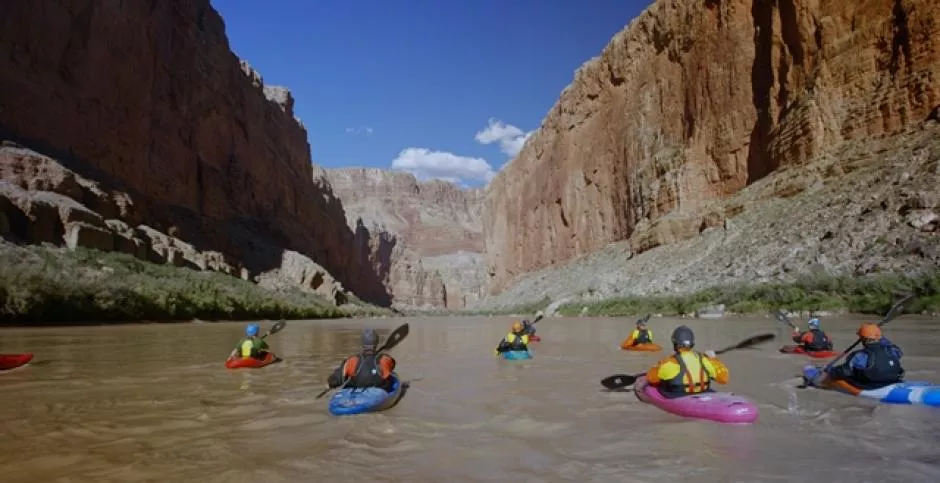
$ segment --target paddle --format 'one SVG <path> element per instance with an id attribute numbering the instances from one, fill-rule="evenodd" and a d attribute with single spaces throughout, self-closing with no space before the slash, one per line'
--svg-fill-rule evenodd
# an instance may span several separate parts
<path id="1" fill-rule="evenodd" d="M 645 373 L 631 375 L 621 374 L 610 376 L 602 380 L 601 383 L 606 388 L 613 390 L 625 388 L 635 383 L 638 378 L 645 375 Z M 774 333 L 766 333 L 753 336 L 734 345 L 715 351 L 715 355 L 722 354 L 731 351 L 751 347 L 772 340 L 776 337 Z"/>
<path id="2" fill-rule="evenodd" d="M 282 319 L 277 322 L 263 335 L 261 337 L 262 340 L 269 336 L 274 334 L 282 330 L 286 325 L 286 320 Z M 235 356 L 238 352 L 238 348 L 234 348 L 228 357 L 231 358 Z"/>
<path id="3" fill-rule="evenodd" d="M 410 328 L 408 323 L 405 323 L 393 331 L 389 336 L 387 340 L 375 353 L 376 357 L 379 353 L 390 350 L 396 346 L 409 334 Z M 335 388 L 327 388 L 316 396 L 316 400 L 321 398 L 334 389 L 343 389 L 353 378 L 346 378 L 342 386 Z"/>
<path id="4" fill-rule="evenodd" d="M 795 330 L 799 330 L 797 326 L 791 322 L 789 318 L 781 311 L 778 308 L 773 314 L 777 320 L 783 323 L 788 325 Z"/>

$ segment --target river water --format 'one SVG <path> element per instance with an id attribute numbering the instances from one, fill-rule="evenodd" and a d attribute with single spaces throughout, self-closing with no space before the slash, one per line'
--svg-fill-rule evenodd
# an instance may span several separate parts
<path id="1" fill-rule="evenodd" d="M 731 383 L 724 387 L 758 402 L 761 418 L 754 425 L 734 426 L 678 418 L 638 401 L 631 392 L 605 393 L 598 381 L 611 374 L 641 372 L 664 354 L 624 353 L 616 347 L 632 327 L 630 319 L 546 319 L 537 324 L 544 341 L 533 344 L 534 360 L 513 362 L 494 359 L 492 349 L 509 326 L 509 317 L 294 321 L 268 341 L 284 362 L 254 370 L 226 370 L 222 362 L 242 334 L 244 323 L 161 324 L 64 328 L 8 329 L 0 331 L 0 352 L 35 352 L 34 364 L 0 374 L 0 478 L 3 482 L 166 481 L 234 482 L 369 481 L 424 482 L 542 481 L 727 482 L 938 482 L 940 473 L 940 409 L 881 405 L 835 393 L 795 388 L 805 357 L 777 353 L 789 331 L 771 318 L 703 320 L 654 319 L 649 322 L 657 341 L 667 346 L 670 330 L 683 321 L 696 331 L 698 349 L 718 349 L 762 331 L 776 332 L 778 339 L 757 349 L 732 351 L 720 357 L 730 366 Z M 407 320 L 411 334 L 391 353 L 398 359 L 398 373 L 411 385 L 400 404 L 384 413 L 333 418 L 326 411 L 327 397 L 316 399 L 330 370 L 358 346 L 359 330 L 368 323 L 383 335 Z M 886 325 L 886 334 L 904 349 L 908 379 L 940 381 L 938 321 L 905 316 Z M 823 320 L 839 350 L 854 342 L 853 332 L 861 318 Z"/>

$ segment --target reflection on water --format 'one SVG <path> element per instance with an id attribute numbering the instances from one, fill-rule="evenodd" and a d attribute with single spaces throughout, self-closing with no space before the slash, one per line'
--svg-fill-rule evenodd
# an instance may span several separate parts
<path id="1" fill-rule="evenodd" d="M 35 352 L 35 364 L 0 374 L 1 464 L 4 482 L 65 481 L 323 481 L 328 478 L 340 481 L 632 481 L 647 482 L 693 478 L 698 483 L 739 481 L 940 482 L 940 410 L 918 407 L 886 406 L 837 394 L 796 389 L 796 375 L 808 359 L 776 352 L 790 331 L 770 318 L 684 321 L 696 331 L 699 349 L 719 349 L 760 331 L 776 331 L 779 340 L 758 349 L 729 352 L 722 357 L 732 370 L 728 389 L 753 398 L 761 408 L 760 421 L 747 427 L 680 419 L 637 401 L 631 392 L 605 393 L 597 382 L 610 374 L 640 372 L 664 354 L 625 353 L 616 348 L 634 324 L 628 319 L 546 319 L 537 325 L 544 342 L 534 344 L 535 359 L 508 363 L 492 357 L 492 349 L 511 323 L 507 318 L 410 319 L 411 333 L 394 351 L 402 377 L 413 384 L 400 405 L 384 413 L 337 418 L 326 413 L 327 398 L 315 399 L 331 369 L 358 347 L 362 321 L 294 322 L 268 340 L 283 362 L 258 370 L 227 371 L 222 363 L 242 334 L 245 323 L 195 324 L 76 328 L 10 329 L 0 332 L 0 352 Z M 903 347 L 908 378 L 939 381 L 936 321 L 904 317 L 886 326 L 886 335 Z M 823 320 L 839 348 L 849 346 L 859 320 Z M 654 319 L 649 322 L 658 341 L 664 345 L 678 320 Z M 384 337 L 405 319 L 370 320 Z"/>

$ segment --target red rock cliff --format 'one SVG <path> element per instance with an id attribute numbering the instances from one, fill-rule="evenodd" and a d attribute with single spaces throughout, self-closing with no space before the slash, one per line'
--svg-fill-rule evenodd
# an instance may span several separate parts
<path id="1" fill-rule="evenodd" d="M 282 267 L 284 250 L 293 250 L 314 259 L 346 286 L 364 298 L 387 303 L 387 295 L 355 244 L 353 232 L 346 226 L 344 210 L 321 173 L 314 174 L 306 130 L 292 114 L 293 100 L 287 89 L 264 85 L 260 76 L 231 52 L 222 19 L 206 0 L 102 2 L 91 0 L 4 1 L 0 6 L 0 135 L 50 156 L 80 176 L 130 194 L 135 204 L 112 215 L 134 226 L 145 222 L 203 249 L 217 250 L 242 261 L 252 274 Z"/>
<path id="2" fill-rule="evenodd" d="M 834 147 L 854 139 L 893 135 L 925 119 L 940 102 L 940 10 L 935 0 L 780 0 L 775 2 L 744 0 L 659 0 L 613 39 L 600 56 L 584 64 L 523 151 L 488 185 L 484 210 L 484 232 L 490 292 L 500 292 L 517 276 L 598 250 L 613 241 L 629 239 L 635 253 L 696 235 L 701 227 L 721 220 L 708 213 L 710 202 L 730 195 L 776 170 L 800 165 Z"/>

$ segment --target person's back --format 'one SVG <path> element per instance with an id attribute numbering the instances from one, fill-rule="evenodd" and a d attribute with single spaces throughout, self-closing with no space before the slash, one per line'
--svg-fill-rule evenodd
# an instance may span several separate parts
<path id="1" fill-rule="evenodd" d="M 866 323 L 858 329 L 857 334 L 862 340 L 863 348 L 852 352 L 843 364 L 832 367 L 827 374 L 830 378 L 842 380 L 860 389 L 875 389 L 903 381 L 905 371 L 901 365 L 901 360 L 903 353 L 899 347 L 883 336 L 880 328 L 876 324 Z"/>
<path id="2" fill-rule="evenodd" d="M 387 391 L 391 389 L 393 382 L 391 377 L 397 363 L 394 358 L 386 354 L 376 354 L 376 348 L 378 344 L 378 335 L 371 329 L 365 329 L 362 334 L 362 351 L 345 359 L 328 378 L 328 384 L 331 388 L 340 386 L 346 383 L 346 387 L 358 388 L 379 387 Z"/>
<path id="3" fill-rule="evenodd" d="M 519 322 L 515 322 L 512 327 L 511 331 L 501 340 L 496 350 L 497 352 L 516 351 L 523 351 L 528 350 L 529 336 L 525 332 L 523 325 Z"/>
<path id="4" fill-rule="evenodd" d="M 712 380 L 725 385 L 729 380 L 728 368 L 716 358 L 714 352 L 708 350 L 704 355 L 691 350 L 694 346 L 694 333 L 687 326 L 681 326 L 676 328 L 671 337 L 675 353 L 659 362 L 647 371 L 647 380 L 658 389 L 664 397 L 673 398 L 705 392 L 712 392 L 711 385 Z"/>
<path id="5" fill-rule="evenodd" d="M 652 332 L 641 319 L 637 322 L 636 327 L 623 345 L 626 346 L 632 346 L 644 344 L 649 344 L 653 343 L 653 339 Z"/>
<path id="6" fill-rule="evenodd" d="M 264 359 L 269 349 L 269 347 L 263 338 L 258 337 L 259 328 L 258 324 L 251 323 L 246 328 L 246 337 L 239 342 L 234 352 L 242 358 L 247 358 Z"/>
<path id="7" fill-rule="evenodd" d="M 801 345 L 805 351 L 815 352 L 832 350 L 833 344 L 829 336 L 819 328 L 819 318 L 814 318 L 809 320 L 808 325 L 808 331 L 802 333 L 798 329 L 794 327 L 793 341 Z"/>

